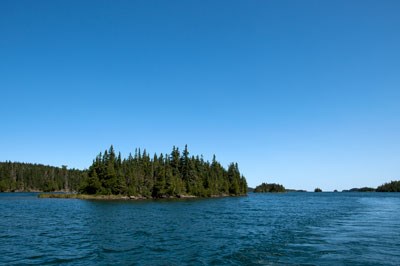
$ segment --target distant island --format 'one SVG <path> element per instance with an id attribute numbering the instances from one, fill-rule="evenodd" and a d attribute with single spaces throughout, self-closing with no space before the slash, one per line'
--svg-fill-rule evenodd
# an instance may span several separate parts
<path id="1" fill-rule="evenodd" d="M 367 187 L 357 188 L 353 188 L 349 190 L 344 190 L 341 192 L 400 192 L 400 181 L 391 181 L 391 182 L 381 185 L 376 188 Z"/>
<path id="2" fill-rule="evenodd" d="M 253 188 L 248 188 L 247 192 L 262 193 L 272 193 L 293 192 L 307 192 L 306 190 L 286 189 L 283 185 L 274 183 L 263 183 Z M 342 192 L 400 192 L 400 181 L 391 181 L 390 183 L 386 183 L 376 188 L 366 187 L 358 188 L 354 188 L 347 190 L 342 190 Z M 314 192 L 323 192 L 322 189 L 318 188 L 314 188 Z M 334 192 L 338 192 L 338 190 L 334 190 Z"/>
<path id="3" fill-rule="evenodd" d="M 255 188 L 253 192 L 256 193 L 271 193 L 286 192 L 286 190 L 284 186 L 279 184 L 271 183 L 270 184 L 266 183 L 263 183 L 261 184 Z"/>
<path id="4" fill-rule="evenodd" d="M 342 192 L 376 192 L 376 189 L 375 188 L 367 187 L 363 187 L 361 188 L 354 188 L 347 190 L 342 190 Z"/>
<path id="5" fill-rule="evenodd" d="M 307 192 L 306 190 L 292 189 L 288 189 L 283 186 L 284 185 L 273 183 L 267 183 L 265 182 L 257 186 L 254 189 L 250 188 L 249 187 L 248 192 L 261 193 L 274 193 L 293 192 Z"/>
<path id="6" fill-rule="evenodd" d="M 156 154 L 151 158 L 147 152 L 136 148 L 135 155 L 129 154 L 128 158 L 122 158 L 120 153 L 116 154 L 112 145 L 110 148 L 97 156 L 90 167 L 86 170 L 68 170 L 64 167 L 60 168 L 48 166 L 6 162 L 0 164 L 0 191 L 38 191 L 49 192 L 56 191 L 75 192 L 73 196 L 66 194 L 43 195 L 42 197 L 64 197 L 69 198 L 73 197 L 88 198 L 129 198 L 133 199 L 156 198 L 177 198 L 200 197 L 235 196 L 247 194 L 247 183 L 245 178 L 240 172 L 237 163 L 231 163 L 226 170 L 214 157 L 210 163 L 199 156 L 189 156 L 187 145 L 182 153 L 174 146 L 170 154 Z M 79 194 L 92 196 L 77 196 Z"/>
<path id="7" fill-rule="evenodd" d="M 297 189 L 286 189 L 286 192 L 307 192 L 307 190 Z"/>

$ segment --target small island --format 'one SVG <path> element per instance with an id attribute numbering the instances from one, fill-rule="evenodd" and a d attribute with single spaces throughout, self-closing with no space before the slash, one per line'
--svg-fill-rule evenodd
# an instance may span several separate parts
<path id="1" fill-rule="evenodd" d="M 253 192 L 256 193 L 279 193 L 286 192 L 286 190 L 284 186 L 279 184 L 271 183 L 270 184 L 266 183 L 262 183 L 262 184 L 256 187 Z"/>

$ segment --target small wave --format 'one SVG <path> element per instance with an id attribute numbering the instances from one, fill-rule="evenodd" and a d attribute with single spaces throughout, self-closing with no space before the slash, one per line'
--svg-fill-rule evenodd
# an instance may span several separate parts
<path id="1" fill-rule="evenodd" d="M 160 253 L 164 252 L 168 252 L 168 250 L 164 248 L 160 247 L 150 247 L 149 249 L 154 252 Z"/>
<path id="2" fill-rule="evenodd" d="M 129 252 L 134 251 L 138 249 L 137 247 L 125 248 L 118 248 L 106 247 L 102 247 L 102 249 L 101 249 L 103 253 L 109 253 L 107 254 L 118 253 L 131 253 Z"/>
<path id="3" fill-rule="evenodd" d="M 15 235 L 8 234 L 6 235 L 0 235 L 0 239 L 10 239 L 15 237 Z"/>
<path id="4" fill-rule="evenodd" d="M 47 264 L 53 264 L 58 265 L 64 263 L 72 263 L 80 260 L 84 258 L 84 257 L 82 258 L 55 258 L 47 262 Z"/>
<path id="5" fill-rule="evenodd" d="M 139 230 L 133 233 L 135 234 L 133 235 L 137 236 L 142 237 L 140 236 L 147 237 L 151 237 L 152 235 L 152 234 L 146 231 L 142 230 Z"/>
<path id="6" fill-rule="evenodd" d="M 36 260 L 45 258 L 46 256 L 42 254 L 37 254 L 39 255 L 33 255 L 26 258 L 29 260 Z"/>

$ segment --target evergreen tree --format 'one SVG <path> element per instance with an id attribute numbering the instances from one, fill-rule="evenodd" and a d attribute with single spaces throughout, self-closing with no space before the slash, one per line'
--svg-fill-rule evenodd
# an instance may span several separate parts
<path id="1" fill-rule="evenodd" d="M 380 186 L 375 190 L 378 192 L 400 192 L 400 181 L 391 181 L 390 183 L 386 183 Z"/>
<path id="2" fill-rule="evenodd" d="M 95 167 L 91 167 L 89 170 L 88 177 L 86 180 L 82 185 L 80 192 L 86 194 L 95 194 L 101 191 L 101 184 L 98 178 L 97 173 Z"/>
<path id="3" fill-rule="evenodd" d="M 127 159 L 123 159 L 120 153 L 116 154 L 112 144 L 109 149 L 97 155 L 88 170 L 83 171 L 72 169 L 67 169 L 65 165 L 61 168 L 39 165 L 6 162 L 0 164 L 0 191 L 27 191 L 31 190 L 52 191 L 63 189 L 68 189 L 87 194 L 103 194 L 108 195 L 115 194 L 156 198 L 173 197 L 179 197 L 183 195 L 190 195 L 204 197 L 215 195 L 237 195 L 246 194 L 247 186 L 246 180 L 240 173 L 237 164 L 230 164 L 227 171 L 213 156 L 212 163 L 206 162 L 199 156 L 189 156 L 189 151 L 186 145 L 181 155 L 178 148 L 174 147 L 169 155 L 155 154 L 151 159 L 146 150 L 136 149 L 133 157 L 130 153 Z"/>
<path id="4" fill-rule="evenodd" d="M 63 190 L 68 191 L 75 191 L 79 190 L 80 184 L 86 177 L 86 171 L 84 171 L 73 169 L 69 169 L 65 166 L 59 167 L 55 167 L 39 164 L 20 163 L 8 161 L 6 162 L 0 162 L 0 192 L 27 191 L 46 191 L 46 192 Z"/>

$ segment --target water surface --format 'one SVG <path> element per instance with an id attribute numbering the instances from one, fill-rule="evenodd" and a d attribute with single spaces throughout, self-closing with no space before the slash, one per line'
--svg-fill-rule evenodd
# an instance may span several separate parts
<path id="1" fill-rule="evenodd" d="M 400 265 L 400 193 L 297 193 L 275 194 L 251 194 L 247 197 L 222 198 L 214 199 L 143 201 L 96 201 L 69 199 L 38 199 L 34 193 L 0 193 L 0 264 L 9 265 L 279 265 Z"/>

